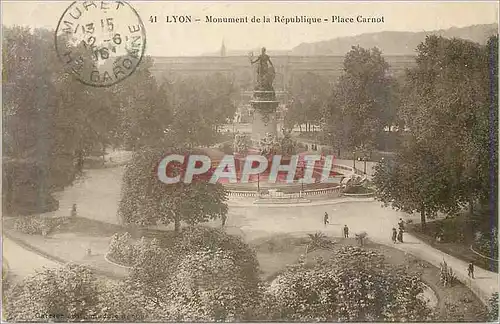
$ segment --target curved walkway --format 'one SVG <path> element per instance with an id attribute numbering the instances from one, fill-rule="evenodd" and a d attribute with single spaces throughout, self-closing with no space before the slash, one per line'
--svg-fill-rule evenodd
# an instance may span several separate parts
<path id="1" fill-rule="evenodd" d="M 351 235 L 357 232 L 367 231 L 369 239 L 375 242 L 391 246 L 411 254 L 438 267 L 444 259 L 452 268 L 459 280 L 468 286 L 486 304 L 492 293 L 499 291 L 498 274 L 476 267 L 475 272 L 475 279 L 469 279 L 467 275 L 467 263 L 440 251 L 428 245 L 422 241 L 408 234 L 404 234 L 404 243 L 393 244 L 391 239 L 392 227 L 397 227 L 399 218 L 408 219 L 410 215 L 387 208 L 381 207 L 381 203 L 376 201 L 372 198 L 359 199 L 347 198 L 341 198 L 328 201 L 315 201 L 303 204 L 277 205 L 253 205 L 251 199 L 231 200 L 227 225 L 234 229 L 238 228 L 244 233 L 246 240 L 278 233 L 299 234 L 313 233 L 319 231 L 332 236 L 342 236 L 342 229 L 344 225 L 348 225 Z M 329 214 L 330 224 L 326 226 L 322 225 L 324 212 Z"/>
<path id="2" fill-rule="evenodd" d="M 50 268 L 58 267 L 60 264 L 46 258 L 36 253 L 22 247 L 3 235 L 2 242 L 3 247 L 2 256 L 8 261 L 9 267 L 9 280 L 11 280 L 15 283 L 21 280 L 25 277 L 35 274 L 37 270 L 40 270 L 45 267 Z"/>

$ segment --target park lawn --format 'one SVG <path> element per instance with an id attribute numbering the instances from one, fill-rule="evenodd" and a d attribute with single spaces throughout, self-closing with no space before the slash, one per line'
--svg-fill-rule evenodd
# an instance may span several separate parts
<path id="1" fill-rule="evenodd" d="M 283 234 L 270 237 L 260 238 L 252 240 L 248 244 L 255 250 L 261 271 L 261 277 L 265 280 L 271 280 L 282 271 L 287 265 L 297 263 L 300 256 L 305 253 L 308 238 L 300 238 L 284 234 Z"/>
<path id="2" fill-rule="evenodd" d="M 406 231 L 417 238 L 436 249 L 453 256 L 465 262 L 473 262 L 474 265 L 486 270 L 498 273 L 498 263 L 482 257 L 471 250 L 469 242 L 436 242 L 434 235 L 438 224 L 441 220 L 426 223 L 426 230 L 423 232 L 420 224 L 410 224 L 406 225 Z"/>

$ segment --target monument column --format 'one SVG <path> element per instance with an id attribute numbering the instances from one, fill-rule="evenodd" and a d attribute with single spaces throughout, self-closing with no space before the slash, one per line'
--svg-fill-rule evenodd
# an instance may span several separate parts
<path id="1" fill-rule="evenodd" d="M 253 109 L 253 117 L 251 138 L 253 146 L 256 147 L 260 146 L 260 142 L 268 133 L 274 136 L 277 136 L 277 127 L 276 112 L 279 102 L 276 98 L 275 90 L 272 85 L 273 81 L 274 81 L 275 71 L 269 56 L 265 53 L 265 48 L 262 49 L 262 53 L 254 62 L 251 58 L 251 64 L 258 63 L 257 74 L 257 84 L 254 90 L 252 99 L 250 103 Z"/>

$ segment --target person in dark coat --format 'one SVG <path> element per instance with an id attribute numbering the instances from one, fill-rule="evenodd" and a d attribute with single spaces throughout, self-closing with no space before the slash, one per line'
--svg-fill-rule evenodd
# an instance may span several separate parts
<path id="1" fill-rule="evenodd" d="M 344 238 L 348 238 L 349 236 L 349 229 L 347 225 L 345 225 L 343 229 L 344 237 Z"/>
<path id="2" fill-rule="evenodd" d="M 327 226 L 325 225 L 329 224 L 329 217 L 327 213 L 328 212 L 325 212 L 324 219 L 324 225 Z"/>
<path id="3" fill-rule="evenodd" d="M 473 262 L 470 262 L 468 266 L 468 276 L 472 278 L 473 280 L 474 278 L 474 267 Z"/>
<path id="4" fill-rule="evenodd" d="M 393 227 L 392 230 L 392 240 L 394 244 L 397 242 L 397 232 L 396 228 Z"/>
<path id="5" fill-rule="evenodd" d="M 398 221 L 399 230 L 404 231 L 404 222 L 402 218 L 401 217 L 399 223 Z"/>

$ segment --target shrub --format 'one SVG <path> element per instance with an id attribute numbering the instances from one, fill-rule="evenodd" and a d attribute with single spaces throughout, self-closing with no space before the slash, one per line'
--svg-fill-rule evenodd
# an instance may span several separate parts
<path id="1" fill-rule="evenodd" d="M 488 311 L 489 309 L 488 316 L 488 320 L 492 322 L 498 322 L 499 318 L 499 312 L 498 314 L 499 304 L 499 293 L 497 292 L 493 294 L 492 295 L 489 300 Z"/>
<path id="2" fill-rule="evenodd" d="M 125 283 L 121 282 L 108 281 L 102 283 L 99 288 L 98 297 L 98 306 L 92 317 L 99 322 L 146 322 L 144 321 L 159 319 L 153 311 L 153 310 L 145 308 L 144 297 L 140 292 L 131 290 Z"/>
<path id="3" fill-rule="evenodd" d="M 131 241 L 131 236 L 128 232 L 126 233 L 116 233 L 112 236 L 109 247 L 108 252 L 108 257 L 112 258 L 115 261 L 121 264 L 129 266 L 133 264 L 134 256 L 134 247 Z"/>
<path id="4" fill-rule="evenodd" d="M 140 292 L 144 299 L 143 304 L 145 308 L 160 309 L 164 309 L 169 301 L 168 294 L 170 281 L 173 270 L 179 261 L 180 256 L 176 257 L 172 251 L 166 250 L 161 248 L 156 239 L 150 240 L 142 239 L 133 245 L 135 248 L 134 253 L 135 259 L 132 265 L 128 279 L 126 281 L 130 291 Z"/>
<path id="5" fill-rule="evenodd" d="M 237 255 L 233 254 L 229 250 L 205 248 L 198 251 L 193 251 L 185 255 L 180 262 L 173 275 L 169 288 L 169 311 L 174 321 L 241 321 L 253 318 L 260 300 L 258 284 L 249 285 L 244 271 L 240 267 Z"/>
<path id="6" fill-rule="evenodd" d="M 326 235 L 320 232 L 318 232 L 314 234 L 308 234 L 310 240 L 307 251 L 311 252 L 317 249 L 330 249 L 334 247 L 335 242 L 331 241 Z"/>
<path id="7" fill-rule="evenodd" d="M 407 274 L 403 268 L 393 266 L 384 262 L 384 257 L 375 252 L 368 251 L 358 247 L 347 247 L 339 250 L 332 260 L 319 262 L 312 266 L 301 264 L 291 266 L 283 273 L 268 287 L 266 300 L 274 304 L 268 307 L 266 311 L 275 310 L 270 316 L 273 320 L 296 321 L 326 321 L 330 322 L 363 321 L 423 321 L 428 320 L 431 313 L 424 302 L 417 297 L 423 290 L 422 283 L 418 277 Z"/>
<path id="8" fill-rule="evenodd" d="M 229 235 L 217 229 L 198 227 L 183 228 L 177 243 L 167 248 L 162 248 L 156 240 L 141 240 L 134 244 L 135 261 L 127 281 L 130 290 L 140 292 L 144 299 L 143 305 L 162 313 L 162 319 L 170 321 L 224 321 L 250 319 L 257 313 L 255 305 L 261 300 L 259 287 L 258 266 L 255 254 L 241 239 Z"/>
<path id="9" fill-rule="evenodd" d="M 443 220 L 440 224 L 437 230 L 437 236 L 441 237 L 442 242 L 464 242 L 465 240 L 463 224 L 459 219 L 453 218 L 449 218 Z"/>
<path id="10" fill-rule="evenodd" d="M 62 217 L 52 218 L 37 216 L 22 216 L 17 218 L 14 225 L 15 229 L 23 233 L 33 235 L 47 235 L 59 226 L 69 221 L 69 217 Z"/>
<path id="11" fill-rule="evenodd" d="M 443 261 L 440 265 L 440 281 L 443 285 L 445 287 L 450 287 L 454 285 L 458 280 L 454 272 L 453 271 L 452 267 L 448 266 L 445 260 L 443 260 Z"/>
<path id="12" fill-rule="evenodd" d="M 188 227 L 182 231 L 182 236 L 181 240 L 177 245 L 177 255 L 183 255 L 189 252 L 195 252 L 207 248 L 211 250 L 215 250 L 220 249 L 226 252 L 232 257 L 234 256 L 236 264 L 241 271 L 247 282 L 252 286 L 259 282 L 259 267 L 255 251 L 248 246 L 241 238 L 235 236 L 229 235 L 222 230 L 217 228 L 211 228 L 200 226 Z"/>
<path id="13" fill-rule="evenodd" d="M 6 313 L 8 321 L 30 321 L 35 322 L 51 320 L 66 321 L 85 321 L 93 318 L 98 301 L 98 284 L 97 279 L 89 268 L 78 265 L 68 264 L 62 267 L 53 269 L 47 269 L 23 280 L 23 282 L 15 286 L 7 296 Z"/>
<path id="14" fill-rule="evenodd" d="M 125 284 L 98 279 L 89 268 L 79 265 L 67 264 L 62 267 L 45 270 L 25 279 L 5 294 L 5 302 L 7 320 L 11 321 L 50 322 L 54 321 L 75 322 L 91 321 L 106 322 L 110 321 L 129 322 L 140 322 L 153 318 L 147 316 L 152 310 L 144 308 L 143 298 L 138 292 L 130 290 Z"/>

